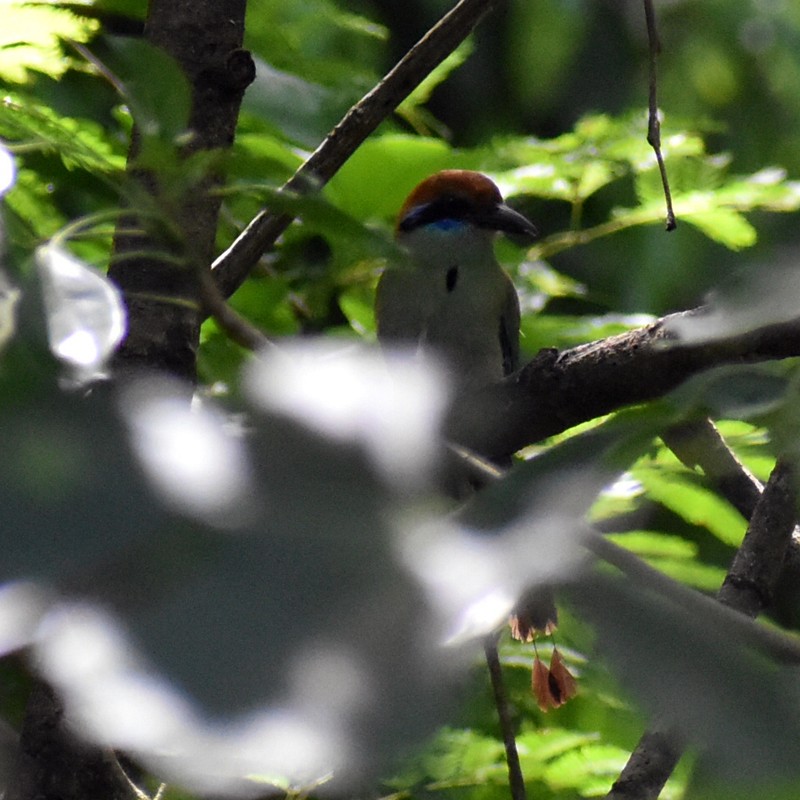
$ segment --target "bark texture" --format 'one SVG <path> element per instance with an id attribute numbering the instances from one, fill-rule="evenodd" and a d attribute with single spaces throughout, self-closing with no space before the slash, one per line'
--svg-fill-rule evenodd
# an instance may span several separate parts
<path id="1" fill-rule="evenodd" d="M 178 208 L 167 208 L 175 234 L 167 242 L 141 220 L 126 219 L 125 230 L 138 229 L 141 233 L 118 233 L 115 242 L 115 254 L 108 274 L 123 289 L 129 313 L 129 332 L 117 356 L 117 372 L 143 368 L 164 371 L 193 381 L 200 323 L 204 317 L 197 271 L 211 267 L 221 198 L 212 191 L 222 180 L 221 174 L 207 174 L 192 191 L 181 198 Z M 189 139 L 183 150 L 184 157 L 201 150 L 224 150 L 232 144 L 243 92 L 255 76 L 251 55 L 242 49 L 246 0 L 152 0 L 145 29 L 146 38 L 176 59 L 191 84 L 192 102 Z M 135 169 L 137 143 L 134 137 L 130 155 L 131 175 L 157 201 L 162 190 L 155 175 Z M 159 258 L 158 252 L 169 252 L 170 259 Z"/>

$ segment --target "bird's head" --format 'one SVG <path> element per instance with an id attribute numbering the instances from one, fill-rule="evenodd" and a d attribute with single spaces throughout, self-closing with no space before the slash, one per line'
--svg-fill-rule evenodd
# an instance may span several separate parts
<path id="1" fill-rule="evenodd" d="M 451 231 L 484 231 L 489 237 L 495 232 L 505 233 L 514 241 L 520 244 L 529 244 L 536 238 L 539 230 L 525 217 L 505 204 L 498 188 L 490 179 L 481 173 L 465 170 L 444 170 L 433 175 L 423 181 L 413 190 L 404 203 L 399 214 L 396 229 L 398 239 L 402 241 L 406 236 L 420 230 Z"/>

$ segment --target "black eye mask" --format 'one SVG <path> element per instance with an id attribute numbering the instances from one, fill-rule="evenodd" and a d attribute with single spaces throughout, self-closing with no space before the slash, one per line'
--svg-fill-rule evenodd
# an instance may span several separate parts
<path id="1" fill-rule="evenodd" d="M 463 198 L 451 195 L 445 195 L 432 202 L 414 208 L 406 215 L 399 225 L 399 230 L 403 232 L 409 232 L 417 228 L 445 220 L 462 221 L 467 221 L 471 219 L 471 204 Z"/>

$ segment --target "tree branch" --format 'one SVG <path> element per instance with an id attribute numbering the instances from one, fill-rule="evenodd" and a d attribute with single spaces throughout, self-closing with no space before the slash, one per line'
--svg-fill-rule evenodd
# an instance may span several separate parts
<path id="1" fill-rule="evenodd" d="M 763 487 L 760 482 L 739 460 L 728 446 L 711 420 L 707 419 L 700 421 L 692 421 L 674 427 L 662 434 L 663 441 L 689 470 L 699 466 L 712 484 L 715 490 L 740 512 L 746 519 L 750 519 L 761 495 Z"/>
<path id="2" fill-rule="evenodd" d="M 543 350 L 527 365 L 501 382 L 457 399 L 450 410 L 445 430 L 448 439 L 493 460 L 507 456 L 532 443 L 625 406 L 659 398 L 697 373 L 719 365 L 783 358 L 800 355 L 800 320 L 768 326 L 730 338 L 683 344 L 672 331 L 671 324 L 704 312 L 698 309 L 665 317 L 643 328 L 560 352 L 554 349 Z"/>
<path id="3" fill-rule="evenodd" d="M 433 27 L 426 34 L 366 96 L 351 108 L 318 148 L 282 188 L 281 192 L 300 193 L 319 190 L 338 170 L 358 147 L 421 82 L 424 78 L 456 48 L 500 0 L 462 0 Z M 223 297 L 229 297 L 244 281 L 258 260 L 292 221 L 292 215 L 272 213 L 266 208 L 257 215 L 227 250 L 215 260 L 212 269 Z"/>

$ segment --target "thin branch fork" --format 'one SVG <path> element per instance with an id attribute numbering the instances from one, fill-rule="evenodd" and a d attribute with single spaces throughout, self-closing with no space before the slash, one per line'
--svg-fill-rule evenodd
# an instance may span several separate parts
<path id="1" fill-rule="evenodd" d="M 360 145 L 422 81 L 438 65 L 466 38 L 485 15 L 489 13 L 501 0 L 462 0 L 425 34 L 368 94 L 352 107 L 317 149 L 279 191 L 289 193 L 305 193 L 318 190 L 326 184 Z M 244 281 L 261 256 L 294 220 L 290 214 L 277 214 L 265 209 L 256 216 L 228 249 L 214 261 L 212 271 L 223 297 L 229 297 Z"/>

